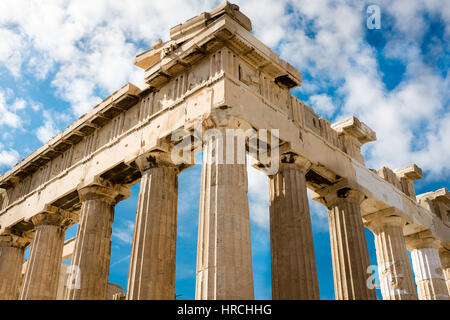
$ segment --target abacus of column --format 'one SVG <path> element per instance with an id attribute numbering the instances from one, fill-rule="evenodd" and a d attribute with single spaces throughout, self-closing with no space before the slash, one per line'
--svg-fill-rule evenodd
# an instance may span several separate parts
<path id="1" fill-rule="evenodd" d="M 312 198 L 328 208 L 333 276 L 336 299 L 376 299 L 375 291 L 368 286 L 370 261 L 364 228 L 374 233 L 382 299 L 449 299 L 450 277 L 450 195 L 446 188 L 416 195 L 414 181 L 422 178 L 422 170 L 413 164 L 393 170 L 386 167 L 376 170 L 367 168 L 361 149 L 364 144 L 376 141 L 376 133 L 358 118 L 350 117 L 332 124 L 290 92 L 302 84 L 302 74 L 253 35 L 251 21 L 235 5 L 225 2 L 216 8 L 170 29 L 170 40 L 156 42 L 150 49 L 137 55 L 134 64 L 144 70 L 145 87 L 141 88 L 129 83 L 119 89 L 0 177 L 0 299 L 175 299 L 178 174 L 192 166 L 194 155 L 203 151 L 203 160 L 197 253 L 195 294 L 197 299 L 254 299 L 254 290 L 246 157 L 250 157 L 253 166 L 267 174 L 268 181 L 273 299 L 320 299 L 316 255 L 312 231 L 307 189 L 312 190 Z M 112 229 L 116 205 L 130 196 L 129 187 L 141 182 L 126 292 L 109 281 Z M 228 138 L 226 131 L 247 132 L 243 154 Z M 78 225 L 76 238 L 65 241 L 66 229 Z M 260 151 L 262 146 L 270 147 L 270 162 L 264 161 Z M 71 266 L 62 263 L 70 258 Z"/>

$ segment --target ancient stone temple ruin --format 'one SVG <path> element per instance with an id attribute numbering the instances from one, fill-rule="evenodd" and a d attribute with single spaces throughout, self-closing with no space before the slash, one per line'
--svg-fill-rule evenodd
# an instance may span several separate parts
<path id="1" fill-rule="evenodd" d="M 210 12 L 204 13 L 172 28 L 168 42 L 157 41 L 150 49 L 136 56 L 135 65 L 145 70 L 145 88 L 141 89 L 132 84 L 125 85 L 0 177 L 0 299 L 175 299 L 178 173 L 191 167 L 193 155 L 203 151 L 203 158 L 196 274 L 196 299 L 254 299 L 254 294 L 247 187 L 246 154 L 254 167 L 268 174 L 270 189 L 270 232 L 273 299 L 320 299 L 307 190 L 313 190 L 313 198 L 328 208 L 335 294 L 336 299 L 376 299 L 375 291 L 367 286 L 369 258 L 364 226 L 374 232 L 381 287 L 383 299 L 449 299 L 450 277 L 450 194 L 445 188 L 419 195 L 415 194 L 413 181 L 422 178 L 422 170 L 412 163 L 396 170 L 385 167 L 376 170 L 367 168 L 360 150 L 362 145 L 376 140 L 375 132 L 355 116 L 332 124 L 291 94 L 290 90 L 301 85 L 302 74 L 254 36 L 251 22 L 235 5 L 225 2 Z M 124 294 L 118 286 L 108 283 L 114 205 L 130 196 L 129 187 L 139 182 L 140 186 L 127 289 Z M 65 242 L 65 229 L 79 223 L 76 238 Z M 244 154 L 239 161 L 239 137 Z M 31 246 L 29 257 L 25 262 L 24 253 Z M 71 258 L 72 265 L 61 264 Z M 408 249 L 413 259 L 410 266 Z"/>

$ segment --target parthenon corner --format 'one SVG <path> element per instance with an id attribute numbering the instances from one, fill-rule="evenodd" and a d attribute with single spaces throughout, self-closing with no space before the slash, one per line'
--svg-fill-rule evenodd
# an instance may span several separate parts
<path id="1" fill-rule="evenodd" d="M 195 300 L 255 300 L 255 289 L 248 188 L 248 165 L 265 174 L 269 185 L 271 290 L 273 300 L 320 300 L 317 256 L 320 249 L 314 246 L 308 189 L 312 192 L 312 199 L 328 210 L 328 215 L 335 300 L 377 300 L 376 291 L 368 285 L 368 269 L 371 265 L 365 227 L 374 235 L 382 300 L 449 300 L 450 282 L 450 192 L 444 188 L 416 195 L 414 182 L 423 178 L 422 168 L 407 162 L 400 168 L 367 168 L 361 148 L 366 144 L 377 144 L 377 133 L 354 115 L 332 124 L 290 91 L 302 86 L 302 73 L 253 35 L 251 20 L 236 5 L 225 1 L 210 12 L 205 12 L 171 28 L 169 40 L 156 42 L 147 51 L 137 54 L 133 64 L 144 71 L 144 89 L 128 82 L 0 177 L 0 300 L 176 300 L 177 214 L 179 196 L 178 175 L 193 166 L 197 154 L 202 160 L 197 251 L 190 254 L 197 256 L 195 279 Z M 112 228 L 116 206 L 131 196 L 130 187 L 140 183 L 126 288 L 110 282 L 109 273 L 111 257 Z M 66 229 L 78 225 L 76 238 L 65 240 Z"/>

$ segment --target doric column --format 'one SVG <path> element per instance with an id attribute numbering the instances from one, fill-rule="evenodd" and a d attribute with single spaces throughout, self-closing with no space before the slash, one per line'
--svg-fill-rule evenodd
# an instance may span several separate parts
<path id="1" fill-rule="evenodd" d="M 76 214 L 60 210 L 60 209 L 48 206 L 45 212 L 40 213 L 32 217 L 31 220 L 35 226 L 35 233 L 31 249 L 21 293 L 20 300 L 56 300 L 59 278 L 61 267 L 64 242 L 65 230 L 70 226 L 78 221 L 78 217 Z"/>
<path id="2" fill-rule="evenodd" d="M 396 216 L 393 209 L 387 209 L 364 217 L 367 227 L 374 233 L 379 275 L 383 300 L 417 300 L 417 295 L 412 272 L 403 235 L 403 227 L 406 222 L 402 217 Z"/>
<path id="3" fill-rule="evenodd" d="M 203 150 L 203 160 L 199 220 L 197 259 L 196 300 L 217 300 L 224 299 L 231 300 L 254 299 L 249 211 L 247 171 L 245 160 L 245 156 L 239 157 L 243 163 L 239 163 L 234 156 L 233 165 L 225 161 L 226 155 L 230 148 L 225 148 L 227 141 L 224 130 L 217 130 L 217 135 L 206 141 Z M 242 151 L 235 148 L 235 156 Z"/>
<path id="4" fill-rule="evenodd" d="M 418 233 L 411 235 L 405 237 L 407 248 L 411 251 L 411 255 L 417 288 L 418 296 L 420 300 L 449 300 L 449 294 L 444 276 L 438 251 L 439 245 L 439 241 L 434 237 L 430 231 L 423 231 Z"/>
<path id="5" fill-rule="evenodd" d="M 20 236 L 13 233 L 15 232 L 6 231 L 0 235 L 0 300 L 17 300 L 20 292 L 20 282 L 24 260 L 25 247 L 29 244 L 30 240 L 28 237 Z"/>
<path id="6" fill-rule="evenodd" d="M 73 282 L 78 285 L 66 289 L 65 300 L 105 300 L 107 295 L 111 249 L 112 226 L 114 218 L 114 207 L 117 202 L 131 195 L 129 189 L 118 185 L 114 185 L 105 181 L 97 181 L 92 184 L 81 188 L 78 191 L 81 203 L 80 222 L 78 227 L 74 253 L 72 260 L 73 273 L 80 278 Z"/>
<path id="7" fill-rule="evenodd" d="M 369 256 L 360 209 L 360 204 L 364 198 L 364 195 L 358 191 L 345 187 L 337 189 L 332 187 L 320 200 L 327 206 L 329 213 L 329 223 L 335 293 L 336 300 L 376 300 L 375 290 L 369 289 L 367 285 L 368 273 L 367 273 L 370 262 Z"/>
<path id="8" fill-rule="evenodd" d="M 281 161 L 278 173 L 269 177 L 270 185 L 270 223 L 272 287 L 272 300 L 303 300 L 320 299 L 318 280 L 315 258 L 313 238 L 307 192 L 305 174 L 309 168 L 309 164 L 301 164 L 295 163 L 295 156 L 283 155 Z"/>
<path id="9" fill-rule="evenodd" d="M 450 296 L 450 250 L 445 247 L 441 247 L 439 250 L 439 254 L 441 262 L 443 269 L 444 276 L 446 281 L 448 291 Z"/>
<path id="10" fill-rule="evenodd" d="M 172 163 L 167 152 L 152 152 L 139 157 L 136 162 L 142 174 L 140 185 L 140 191 L 136 217 L 126 298 L 128 300 L 171 300 L 175 298 L 176 237 L 177 233 L 177 212 L 178 178 L 179 168 Z"/>

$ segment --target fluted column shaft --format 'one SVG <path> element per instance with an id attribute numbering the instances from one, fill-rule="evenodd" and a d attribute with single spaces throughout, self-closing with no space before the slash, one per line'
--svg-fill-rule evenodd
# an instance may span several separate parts
<path id="1" fill-rule="evenodd" d="M 270 177 L 270 225 L 272 280 L 272 300 L 299 300 L 320 299 L 313 238 L 304 169 L 295 164 L 282 163 L 278 173 Z"/>
<path id="2" fill-rule="evenodd" d="M 402 217 L 375 213 L 368 226 L 374 234 L 378 267 L 378 273 L 380 278 L 381 292 L 384 300 L 417 300 L 417 295 L 412 272 L 403 235 L 403 227 L 405 222 Z"/>
<path id="3" fill-rule="evenodd" d="M 445 248 L 441 248 L 439 251 L 439 254 L 443 270 L 444 277 L 446 281 L 448 291 L 450 296 L 450 250 L 449 250 Z"/>
<path id="4" fill-rule="evenodd" d="M 360 210 L 360 204 L 363 198 L 362 194 L 355 190 L 344 188 L 325 197 L 329 212 L 329 222 L 333 269 L 335 296 L 336 300 L 369 300 L 376 299 L 375 291 L 368 288 L 367 283 L 368 275 L 367 271 L 370 264 L 369 255 Z"/>
<path id="5" fill-rule="evenodd" d="M 124 194 L 128 195 L 128 189 L 110 185 L 105 183 L 104 185 L 98 184 L 87 186 L 82 188 L 78 191 L 81 202 L 80 222 L 78 228 L 74 252 L 72 260 L 72 268 L 77 271 L 73 273 L 80 278 L 73 282 L 77 285 L 67 288 L 65 295 L 65 300 L 105 300 L 107 296 L 107 286 L 108 282 L 111 250 L 111 246 L 112 226 L 114 218 L 114 207 L 117 202 Z"/>
<path id="6" fill-rule="evenodd" d="M 237 300 L 254 298 L 250 228 L 249 214 L 247 170 L 244 157 L 244 163 L 240 165 L 235 157 L 233 165 L 225 162 L 227 150 L 225 133 L 221 130 L 222 134 L 219 138 L 211 138 L 204 144 L 199 221 L 197 259 L 196 300 L 214 300 L 224 299 Z"/>
<path id="7" fill-rule="evenodd" d="M 444 276 L 438 251 L 439 245 L 439 241 L 428 231 L 423 232 L 405 237 L 406 243 L 408 248 L 411 252 L 411 257 L 415 276 L 415 280 L 417 287 L 418 296 L 420 300 L 449 300 L 449 294 Z"/>
<path id="8" fill-rule="evenodd" d="M 62 255 L 64 243 L 65 230 L 77 219 L 76 215 L 65 212 L 61 213 L 57 212 L 45 212 L 32 217 L 31 219 L 36 229 L 31 249 L 21 293 L 20 300 L 55 300 L 57 295 L 58 286 L 62 260 Z"/>
<path id="9" fill-rule="evenodd" d="M 131 300 L 170 300 L 175 299 L 176 242 L 177 230 L 178 168 L 170 162 L 166 155 L 154 155 L 143 155 L 136 161 L 142 173 L 133 241 L 126 299 Z"/>
<path id="10" fill-rule="evenodd" d="M 0 235 L 0 300 L 17 300 L 19 296 L 20 282 L 24 260 L 25 246 L 28 242 L 27 239 L 9 233 Z"/>

